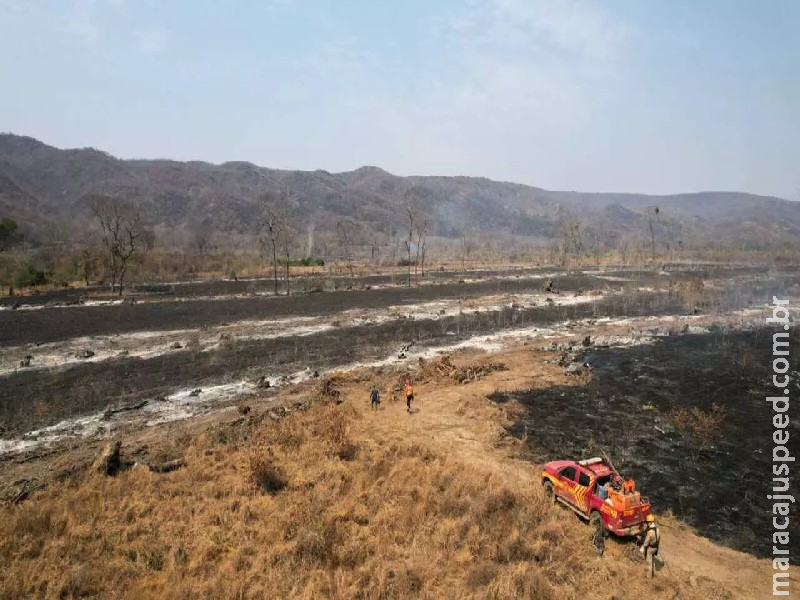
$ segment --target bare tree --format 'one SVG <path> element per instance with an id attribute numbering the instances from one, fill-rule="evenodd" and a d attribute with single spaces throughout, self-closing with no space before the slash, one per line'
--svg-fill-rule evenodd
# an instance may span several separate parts
<path id="1" fill-rule="evenodd" d="M 406 191 L 404 205 L 407 218 L 408 236 L 405 241 L 407 258 L 408 274 L 408 284 L 411 284 L 411 269 L 413 264 L 415 274 L 417 273 L 421 260 L 424 256 L 424 244 L 427 238 L 429 220 L 423 208 L 423 199 L 427 191 L 420 188 L 412 188 Z M 412 261 L 412 252 L 415 257 Z"/>
<path id="2" fill-rule="evenodd" d="M 274 290 L 274 294 L 278 296 L 278 278 L 277 269 L 278 265 L 277 252 L 278 239 L 281 226 L 281 221 L 278 209 L 278 197 L 272 194 L 268 193 L 263 195 L 261 199 L 262 215 L 263 222 L 262 226 L 265 236 L 260 239 L 263 246 L 267 246 L 271 249 L 273 270 Z"/>
<path id="3" fill-rule="evenodd" d="M 294 240 L 296 236 L 295 230 L 285 221 L 283 225 L 279 230 L 278 237 L 278 245 L 284 258 L 284 271 L 286 290 L 286 295 L 290 296 L 290 277 L 291 255 Z"/>
<path id="4" fill-rule="evenodd" d="M 207 251 L 211 248 L 212 237 L 213 233 L 212 228 L 204 224 L 196 224 L 192 226 L 191 241 L 192 248 L 196 253 L 198 257 L 202 259 Z"/>
<path id="5" fill-rule="evenodd" d="M 427 216 L 421 215 L 417 220 L 417 237 L 416 248 L 415 271 L 418 264 L 420 269 L 420 273 L 424 278 L 424 266 L 426 246 L 429 223 Z"/>
<path id="6" fill-rule="evenodd" d="M 465 218 L 461 230 L 461 268 L 462 272 L 466 272 L 466 262 L 469 258 L 472 244 L 471 238 L 474 232 L 474 221 L 469 213 Z"/>
<path id="7" fill-rule="evenodd" d="M 618 245 L 618 250 L 621 262 L 624 264 L 628 264 L 628 258 L 630 242 L 627 238 L 623 238 Z"/>
<path id="8" fill-rule="evenodd" d="M 312 219 L 307 225 L 307 241 L 306 246 L 305 257 L 311 259 L 313 255 L 314 247 L 314 240 L 315 224 Z"/>
<path id="9" fill-rule="evenodd" d="M 91 196 L 89 200 L 90 207 L 101 229 L 102 242 L 106 255 L 106 262 L 111 278 L 112 293 L 117 285 L 122 296 L 124 280 L 131 259 L 144 253 L 152 247 L 153 241 L 153 234 L 144 224 L 141 216 L 132 203 L 122 199 L 105 196 Z"/>
<path id="10" fill-rule="evenodd" d="M 388 241 L 389 247 L 391 254 L 389 260 L 389 264 L 393 266 L 397 264 L 397 253 L 400 245 L 395 242 L 396 231 L 394 227 L 390 225 L 388 231 Z M 392 284 L 395 280 L 394 270 L 390 270 Z"/>
<path id="11" fill-rule="evenodd" d="M 271 252 L 273 269 L 274 289 L 275 296 L 279 294 L 278 283 L 278 255 L 279 249 L 285 260 L 285 272 L 286 292 L 289 296 L 289 278 L 290 256 L 292 244 L 293 234 L 288 221 L 288 195 L 284 192 L 277 194 L 269 192 L 261 196 L 262 218 L 262 230 L 264 234 L 260 243 Z"/>
<path id="12" fill-rule="evenodd" d="M 94 232 L 89 229 L 85 229 L 82 233 L 78 243 L 79 249 L 79 271 L 86 286 L 90 285 L 92 277 L 96 276 L 99 259 L 98 248 Z"/>
<path id="13" fill-rule="evenodd" d="M 354 277 L 353 260 L 353 246 L 358 233 L 356 223 L 350 220 L 342 220 L 337 223 L 337 233 L 339 240 L 339 244 L 342 248 L 351 279 Z"/>
<path id="14" fill-rule="evenodd" d="M 655 264 L 656 258 L 655 228 L 659 220 L 660 210 L 658 206 L 647 208 L 647 218 L 651 241 L 651 256 L 653 264 Z"/>
<path id="15" fill-rule="evenodd" d="M 376 265 L 376 255 L 379 247 L 381 243 L 380 238 L 382 233 L 373 229 L 370 229 L 368 236 L 368 241 L 370 249 L 370 264 L 374 266 Z"/>
<path id="16" fill-rule="evenodd" d="M 593 242 L 592 251 L 594 258 L 596 267 L 600 265 L 601 249 L 599 232 L 596 229 L 594 232 L 594 238 Z"/>
<path id="17" fill-rule="evenodd" d="M 406 261 L 408 270 L 407 285 L 411 286 L 411 276 L 412 262 L 411 258 L 416 211 L 414 205 L 413 199 L 409 196 L 407 196 L 405 206 L 408 222 L 408 236 L 405 242 L 407 257 Z"/>
<path id="18" fill-rule="evenodd" d="M 584 251 L 583 236 L 583 224 L 580 219 L 572 218 L 563 218 L 559 220 L 558 228 L 559 236 L 558 249 L 562 266 L 569 266 L 571 263 L 570 259 L 574 256 L 578 262 L 582 256 Z"/>

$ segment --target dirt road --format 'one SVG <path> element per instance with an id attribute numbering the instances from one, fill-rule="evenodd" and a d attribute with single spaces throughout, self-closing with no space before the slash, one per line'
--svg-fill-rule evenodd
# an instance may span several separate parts
<path id="1" fill-rule="evenodd" d="M 359 422 L 359 435 L 376 445 L 388 445 L 394 442 L 418 441 L 492 472 L 505 479 L 511 488 L 540 488 L 540 467 L 524 459 L 525 445 L 508 436 L 504 428 L 512 420 L 517 409 L 512 403 L 496 406 L 487 401 L 486 396 L 501 391 L 543 388 L 567 383 L 563 370 L 532 365 L 528 348 L 517 348 L 502 353 L 467 359 L 472 361 L 501 360 L 509 367 L 508 371 L 494 373 L 478 381 L 463 385 L 440 381 L 418 383 L 415 388 L 415 400 L 412 413 L 407 414 L 403 400 L 385 400 L 377 412 L 369 408 L 366 383 L 348 387 L 345 399 L 358 407 L 365 418 Z M 662 534 L 661 554 L 665 561 L 663 571 L 695 587 L 708 584 L 720 590 L 720 597 L 751 599 L 771 597 L 771 561 L 716 545 L 669 516 L 658 516 Z M 628 561 L 626 542 L 607 542 L 605 555 L 602 559 L 610 569 L 616 563 Z M 565 509 L 555 507 L 551 510 L 563 510 L 563 519 L 574 523 L 570 530 L 571 535 L 588 537 L 588 525 L 574 522 L 574 516 Z M 792 589 L 800 587 L 798 568 L 792 567 Z"/>

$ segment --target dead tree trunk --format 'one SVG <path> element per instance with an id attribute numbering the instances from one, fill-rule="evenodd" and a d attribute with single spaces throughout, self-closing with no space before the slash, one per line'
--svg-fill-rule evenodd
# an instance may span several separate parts
<path id="1" fill-rule="evenodd" d="M 414 211 L 409 203 L 406 207 L 408 219 L 408 237 L 406 241 L 407 257 L 407 270 L 408 268 L 407 285 L 411 286 L 411 272 L 412 264 L 411 255 L 413 242 L 414 220 Z"/>
<path id="2" fill-rule="evenodd" d="M 654 265 L 656 262 L 656 255 L 655 232 L 655 226 L 658 220 L 660 212 L 660 209 L 656 206 L 648 210 L 648 224 L 651 240 L 651 260 Z"/>
<path id="3" fill-rule="evenodd" d="M 417 247 L 416 249 L 417 253 L 415 263 L 419 265 L 421 277 L 424 277 L 424 269 L 425 251 L 428 229 L 428 221 L 426 217 L 418 227 L 417 234 Z"/>
<path id="4" fill-rule="evenodd" d="M 262 238 L 262 244 L 268 244 L 271 250 L 272 258 L 274 293 L 277 297 L 279 293 L 278 276 L 278 264 L 277 260 L 278 246 L 281 241 L 282 233 L 286 225 L 282 208 L 281 202 L 285 202 L 285 196 L 268 193 L 263 195 L 261 199 L 263 224 L 261 225 L 267 238 Z M 288 284 L 288 274 L 287 276 L 287 286 Z"/>

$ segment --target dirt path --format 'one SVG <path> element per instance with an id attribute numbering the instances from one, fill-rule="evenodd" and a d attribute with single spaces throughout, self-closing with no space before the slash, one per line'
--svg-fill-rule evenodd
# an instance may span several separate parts
<path id="1" fill-rule="evenodd" d="M 368 401 L 369 382 L 351 385 L 344 391 L 348 401 L 357 406 L 364 418 L 358 421 L 359 435 L 376 445 L 415 440 L 484 467 L 505 479 L 509 485 L 517 487 L 539 486 L 539 467 L 521 458 L 523 444 L 505 433 L 503 425 L 515 408 L 512 404 L 497 406 L 487 400 L 485 396 L 497 391 L 543 387 L 565 383 L 562 369 L 548 365 L 532 365 L 527 349 L 520 347 L 478 358 L 464 359 L 458 362 L 501 360 L 509 367 L 508 371 L 494 373 L 481 380 L 464 385 L 446 381 L 420 383 L 415 386 L 416 399 L 411 414 L 407 413 L 403 399 L 392 400 L 385 379 L 381 381 L 383 401 L 379 410 L 371 411 Z M 712 582 L 735 598 L 751 599 L 771 597 L 771 562 L 713 544 L 674 519 L 666 516 L 659 519 L 663 538 L 662 553 L 668 573 L 695 586 L 701 581 Z M 625 560 L 625 544 L 612 542 L 607 545 L 606 558 L 610 561 Z M 791 589 L 800 589 L 798 570 L 792 567 Z"/>

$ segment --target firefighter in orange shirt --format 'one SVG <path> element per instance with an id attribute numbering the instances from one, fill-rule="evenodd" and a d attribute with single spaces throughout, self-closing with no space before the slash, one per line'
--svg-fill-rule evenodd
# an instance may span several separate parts
<path id="1" fill-rule="evenodd" d="M 407 412 L 411 413 L 411 404 L 414 398 L 413 389 L 411 382 L 409 377 L 407 377 L 405 383 L 405 394 L 407 406 Z"/>

